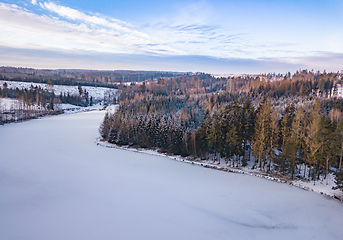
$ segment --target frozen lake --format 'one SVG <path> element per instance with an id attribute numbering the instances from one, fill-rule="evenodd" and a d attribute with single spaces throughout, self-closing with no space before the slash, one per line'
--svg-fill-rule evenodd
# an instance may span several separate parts
<path id="1" fill-rule="evenodd" d="M 293 239 L 343 239 L 343 204 L 335 200 L 287 185 L 251 176 L 218 171 L 175 161 L 165 157 L 151 155 L 124 150 L 107 148 L 95 145 L 99 126 L 105 112 L 91 112 L 56 116 L 19 123 L 0 126 L 0 239 L 50 240 L 165 239 Z"/>

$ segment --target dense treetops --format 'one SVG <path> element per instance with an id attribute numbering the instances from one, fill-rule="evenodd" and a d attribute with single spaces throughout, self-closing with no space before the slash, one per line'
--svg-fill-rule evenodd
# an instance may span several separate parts
<path id="1" fill-rule="evenodd" d="M 76 85 L 80 83 L 85 86 L 91 86 L 116 87 L 119 85 L 134 82 L 139 82 L 161 77 L 169 77 L 185 75 L 186 73 L 167 72 L 149 71 L 128 71 L 124 70 L 110 71 L 84 70 L 59 69 L 55 70 L 26 68 L 6 67 L 0 67 L 0 80 L 22 81 L 27 82 L 47 83 L 49 81 L 53 82 L 54 85 Z"/>
<path id="2" fill-rule="evenodd" d="M 156 148 L 169 153 L 208 159 L 215 161 L 225 161 L 234 167 L 243 166 L 250 160 L 255 160 L 254 167 L 270 173 L 277 173 L 293 178 L 301 178 L 318 180 L 321 176 L 325 178 L 330 171 L 337 172 L 338 187 L 340 182 L 343 148 L 343 107 L 343 99 L 332 98 L 332 90 L 336 84 L 341 83 L 341 75 L 337 73 L 325 73 L 302 71 L 292 75 L 288 74 L 284 76 L 275 74 L 252 77 L 248 76 L 241 77 L 215 78 L 205 74 L 184 76 L 177 78 L 162 78 L 139 85 L 121 87 L 120 106 L 114 114 L 106 114 L 100 129 L 102 137 L 112 143 L 152 148 Z"/>
<path id="3" fill-rule="evenodd" d="M 205 73 L 189 74 L 150 72 L 120 72 L 123 78 L 119 80 L 119 109 L 113 114 L 107 113 L 100 128 L 101 137 L 114 144 L 155 148 L 168 153 L 213 160 L 218 162 L 225 161 L 233 167 L 245 166 L 248 161 L 254 161 L 253 167 L 271 173 L 277 173 L 293 178 L 301 178 L 317 180 L 321 177 L 326 177 L 330 171 L 337 173 L 337 187 L 343 186 L 342 162 L 343 150 L 343 99 L 337 98 L 337 89 L 342 83 L 342 74 L 302 70 L 292 74 L 274 74 L 233 76 L 217 78 Z M 10 89 L 4 84 L 0 89 L 0 97 L 18 98 L 28 106 L 35 104 L 48 111 L 54 109 L 54 103 L 68 103 L 85 106 L 93 103 L 79 83 L 79 94 L 73 96 L 66 94 L 56 96 L 53 91 L 44 90 L 38 87 L 32 87 L 28 89 Z M 110 83 L 114 72 L 68 71 L 59 70 L 50 72 L 46 70 L 37 71 L 30 69 L 0 68 L 0 78 L 22 74 L 42 77 L 53 74 L 64 80 L 66 76 L 77 76 L 85 81 L 98 82 L 94 76 L 101 76 L 101 82 Z M 123 80 L 129 76 L 136 81 Z"/>

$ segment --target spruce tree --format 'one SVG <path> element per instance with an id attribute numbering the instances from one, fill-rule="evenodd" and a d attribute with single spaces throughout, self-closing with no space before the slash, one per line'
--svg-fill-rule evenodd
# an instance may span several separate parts
<path id="1" fill-rule="evenodd" d="M 277 149 L 278 141 L 278 119 L 275 111 L 272 107 L 271 109 L 270 116 L 270 122 L 268 136 L 269 134 L 268 141 L 268 145 L 267 147 L 268 151 L 267 153 L 269 158 L 268 171 L 269 172 L 271 172 L 271 165 L 275 158 L 275 150 Z"/>
<path id="2" fill-rule="evenodd" d="M 339 157 L 338 170 L 340 171 L 342 166 L 343 152 L 343 118 L 338 122 L 337 127 L 337 135 L 338 139 L 337 139 L 339 150 Z"/>
<path id="3" fill-rule="evenodd" d="M 99 130 L 100 134 L 103 139 L 108 139 L 109 135 L 110 127 L 111 129 L 110 122 L 110 117 L 108 112 L 106 112 L 102 123 L 101 124 Z"/>
<path id="4" fill-rule="evenodd" d="M 249 98 L 244 102 L 242 111 L 243 111 L 242 126 L 242 130 L 243 150 L 243 155 L 245 156 L 246 151 L 248 150 L 248 155 L 250 161 L 250 147 L 248 147 L 248 142 L 251 141 L 251 138 L 253 134 L 254 118 L 254 109 Z"/>
<path id="5" fill-rule="evenodd" d="M 289 156 L 290 163 L 290 167 L 292 179 L 294 179 L 294 176 L 297 164 L 300 163 L 299 161 L 303 154 L 303 150 L 305 135 L 305 129 L 306 123 L 305 114 L 302 108 L 299 108 L 294 117 L 291 128 L 290 135 L 288 141 L 286 141 L 286 144 L 284 150 L 287 152 L 286 155 Z"/>
<path id="6" fill-rule="evenodd" d="M 342 191 L 343 191 L 343 170 L 341 170 L 337 172 L 335 178 L 336 187 Z"/>
<path id="7" fill-rule="evenodd" d="M 259 167 L 261 170 L 264 168 L 268 150 L 267 148 L 268 146 L 268 140 L 270 131 L 269 130 L 271 107 L 270 103 L 267 103 L 266 99 L 264 99 L 264 100 L 257 111 L 255 125 L 255 130 L 253 142 L 253 154 L 256 160 L 256 163 L 259 163 Z"/>
<path id="8" fill-rule="evenodd" d="M 237 130 L 234 124 L 230 124 L 232 125 L 229 125 L 229 129 L 226 136 L 226 145 L 227 157 L 232 157 L 233 161 L 232 160 L 232 165 L 234 168 L 236 155 L 238 155 L 240 146 L 239 145 L 239 138 Z"/>
<path id="9" fill-rule="evenodd" d="M 338 146 L 337 145 L 337 132 L 335 132 L 335 127 L 332 121 L 327 117 L 323 117 L 321 121 L 320 121 L 318 138 L 320 143 L 321 143 L 321 147 L 318 152 L 321 164 L 325 166 L 325 179 L 327 179 L 328 169 L 329 171 L 329 165 L 332 161 L 337 155 Z"/>
<path id="10" fill-rule="evenodd" d="M 217 154 L 220 153 L 220 152 L 222 148 L 222 140 L 221 125 L 219 119 L 219 117 L 217 113 L 214 113 L 211 119 L 210 125 L 208 126 L 207 133 L 207 139 L 209 148 L 212 153 L 213 153 L 214 159 L 217 159 Z M 219 160 L 220 163 L 220 157 L 218 160 Z"/>
<path id="11" fill-rule="evenodd" d="M 295 108 L 293 104 L 287 106 L 283 115 L 280 121 L 280 131 L 281 149 L 282 153 L 279 159 L 280 161 L 280 169 L 284 175 L 290 163 L 289 158 L 290 160 L 290 154 L 289 150 L 290 146 L 288 146 L 292 143 L 290 139 L 291 135 L 291 130 L 294 117 Z"/>
<path id="12" fill-rule="evenodd" d="M 319 140 L 319 131 L 321 118 L 319 114 L 320 107 L 320 103 L 318 99 L 316 101 L 310 112 L 309 118 L 309 122 L 306 129 L 305 144 L 305 155 L 308 160 L 309 164 L 311 168 L 312 172 L 311 176 L 313 180 L 315 180 L 319 178 L 318 174 L 319 172 L 319 158 L 318 154 L 322 144 Z"/>

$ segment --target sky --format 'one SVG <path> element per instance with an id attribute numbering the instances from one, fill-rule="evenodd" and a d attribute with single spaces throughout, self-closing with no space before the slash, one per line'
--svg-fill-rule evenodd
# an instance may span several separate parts
<path id="1" fill-rule="evenodd" d="M 343 0 L 242 0 L 238 1 L 228 0 L 181 0 L 168 1 L 158 0 L 139 1 L 135 0 L 118 1 L 106 0 L 50 0 L 13 0 L 0 2 L 0 66 L 10 66 L 58 69 L 135 70 L 181 71 L 202 72 L 217 74 L 256 74 L 273 72 L 280 73 L 293 72 L 300 69 L 335 71 L 343 70 Z"/>

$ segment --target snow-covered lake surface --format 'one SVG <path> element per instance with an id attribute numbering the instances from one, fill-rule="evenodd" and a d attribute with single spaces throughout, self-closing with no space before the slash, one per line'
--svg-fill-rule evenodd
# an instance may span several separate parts
<path id="1" fill-rule="evenodd" d="M 103 110 L 73 114 L 68 114 L 0 126 L 0 239 L 50 240 L 139 239 L 264 239 L 316 239 L 320 240 L 343 239 L 343 204 L 339 201 L 288 185 L 248 175 L 222 172 L 176 161 L 166 157 L 156 156 L 114 148 L 107 148 L 97 145 L 98 127 L 104 115 Z"/>

